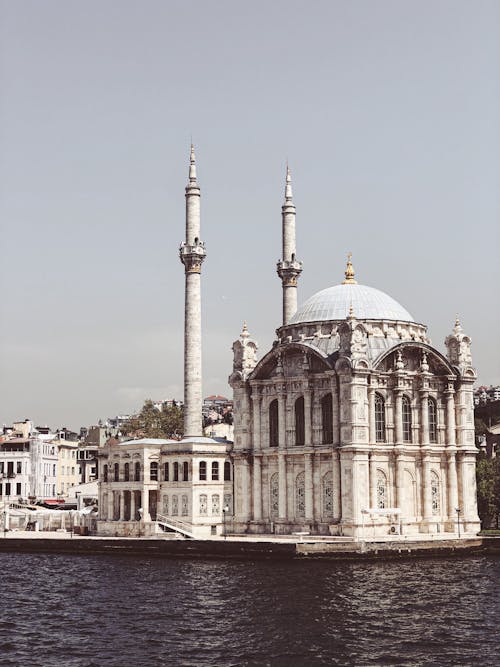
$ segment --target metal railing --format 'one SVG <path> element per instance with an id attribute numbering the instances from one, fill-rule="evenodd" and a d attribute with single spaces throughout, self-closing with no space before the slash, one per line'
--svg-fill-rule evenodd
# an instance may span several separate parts
<path id="1" fill-rule="evenodd" d="M 184 535 L 190 537 L 194 537 L 192 530 L 192 524 L 185 522 L 181 520 L 173 519 L 164 515 L 159 514 L 156 518 L 156 522 Z"/>

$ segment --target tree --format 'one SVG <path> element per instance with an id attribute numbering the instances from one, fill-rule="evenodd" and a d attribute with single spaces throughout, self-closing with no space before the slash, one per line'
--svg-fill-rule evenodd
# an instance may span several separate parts
<path id="1" fill-rule="evenodd" d="M 131 417 L 123 426 L 121 430 L 124 435 L 135 437 L 162 438 L 181 438 L 183 433 L 183 409 L 177 405 L 169 405 L 163 404 L 161 409 L 156 408 L 151 399 L 147 399 L 139 413 Z"/>
<path id="2" fill-rule="evenodd" d="M 478 457 L 476 469 L 478 510 L 481 521 L 482 528 L 499 527 L 500 513 L 500 458 L 488 458 L 482 451 Z"/>

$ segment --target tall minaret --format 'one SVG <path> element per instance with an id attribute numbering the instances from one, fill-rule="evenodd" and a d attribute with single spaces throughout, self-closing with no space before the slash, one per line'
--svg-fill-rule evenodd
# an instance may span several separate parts
<path id="1" fill-rule="evenodd" d="M 287 164 L 285 195 L 285 201 L 282 207 L 282 258 L 277 264 L 277 271 L 282 281 L 283 297 L 283 325 L 287 324 L 297 309 L 297 281 L 299 276 L 302 271 L 302 262 L 297 261 L 295 256 L 296 252 L 296 244 L 295 221 L 296 212 L 293 201 L 290 170 Z"/>
<path id="2" fill-rule="evenodd" d="M 201 266 L 206 254 L 204 244 L 200 239 L 200 190 L 196 178 L 196 169 L 194 148 L 191 144 L 189 175 L 189 181 L 185 189 L 186 205 L 186 240 L 180 245 L 180 259 L 185 268 L 185 315 L 184 338 L 184 437 L 197 436 L 203 436 L 202 423 L 202 366 L 201 343 Z"/>

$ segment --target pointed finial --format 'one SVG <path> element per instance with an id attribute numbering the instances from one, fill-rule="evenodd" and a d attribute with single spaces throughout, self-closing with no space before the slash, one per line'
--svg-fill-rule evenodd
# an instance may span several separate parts
<path id="1" fill-rule="evenodd" d="M 349 308 L 349 314 L 348 318 L 350 319 L 354 319 L 354 311 L 352 301 L 351 302 Z"/>
<path id="2" fill-rule="evenodd" d="M 462 328 L 460 320 L 458 315 L 457 313 L 456 317 L 454 329 L 454 333 L 460 333 L 462 330 Z"/>
<path id="3" fill-rule="evenodd" d="M 424 372 L 424 373 L 429 371 L 429 366 L 427 356 L 427 354 L 424 350 L 422 353 L 422 358 L 420 367 L 422 372 Z"/>
<path id="4" fill-rule="evenodd" d="M 290 169 L 287 162 L 286 173 L 286 179 L 285 196 L 285 200 L 288 201 L 292 201 L 293 194 L 292 191 L 291 178 L 291 174 Z"/>
<path id="5" fill-rule="evenodd" d="M 191 144 L 190 156 L 189 179 L 190 182 L 195 183 L 196 181 L 196 166 L 195 153 L 194 146 L 195 145 Z"/>
<path id="6" fill-rule="evenodd" d="M 243 326 L 242 332 L 240 335 L 241 338 L 248 338 L 249 336 L 248 329 L 246 321 L 244 321 Z"/>
<path id="7" fill-rule="evenodd" d="M 357 282 L 354 278 L 355 274 L 351 260 L 352 256 L 352 252 L 349 252 L 347 258 L 347 267 L 345 273 L 345 280 L 341 284 L 357 284 Z"/>

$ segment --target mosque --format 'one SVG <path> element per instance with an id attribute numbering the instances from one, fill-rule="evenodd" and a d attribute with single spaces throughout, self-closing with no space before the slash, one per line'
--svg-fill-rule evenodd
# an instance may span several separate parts
<path id="1" fill-rule="evenodd" d="M 156 444 L 131 441 L 110 446 L 102 459 L 107 471 L 101 486 L 104 528 L 120 534 L 143 522 L 181 530 L 177 515 L 182 504 L 184 534 L 202 537 L 228 531 L 238 534 L 296 534 L 349 536 L 356 538 L 424 534 L 475 535 L 480 529 L 476 500 L 474 424 L 472 387 L 476 377 L 471 361 L 470 338 L 463 333 L 459 319 L 445 342 L 445 355 L 431 345 L 425 324 L 416 322 L 410 313 L 387 294 L 357 282 L 350 254 L 341 283 L 317 292 L 297 308 L 297 286 L 303 266 L 296 256 L 295 217 L 290 171 L 287 167 L 284 203 L 282 207 L 282 257 L 276 268 L 282 283 L 282 321 L 271 349 L 258 361 L 257 348 L 245 325 L 239 338 L 233 345 L 233 371 L 229 379 L 234 395 L 234 443 L 228 446 L 201 436 L 201 268 L 206 249 L 200 238 L 200 196 L 193 148 L 186 197 L 186 239 L 179 252 L 185 271 L 185 358 L 184 362 L 185 438 L 178 443 L 166 441 Z M 120 473 L 121 458 L 135 454 L 139 462 L 134 512 L 142 501 L 142 512 L 133 516 L 126 503 L 128 489 Z M 154 463 L 154 479 L 146 477 Z M 109 477 L 113 460 L 115 468 L 113 480 Z"/>

